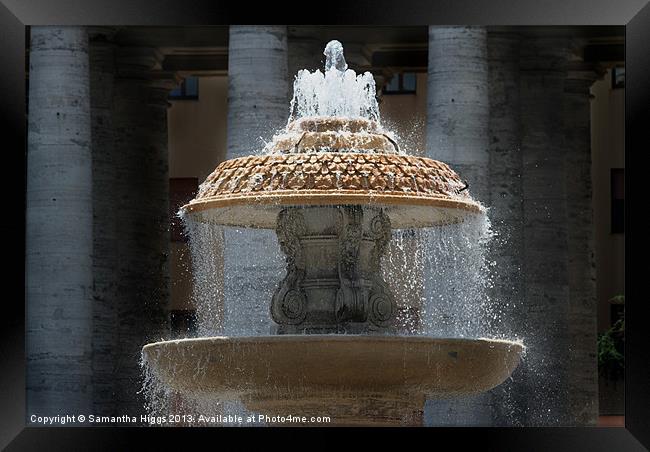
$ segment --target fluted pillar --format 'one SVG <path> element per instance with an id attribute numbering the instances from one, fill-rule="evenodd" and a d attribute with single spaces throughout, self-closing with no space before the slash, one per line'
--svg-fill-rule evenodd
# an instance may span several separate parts
<path id="1" fill-rule="evenodd" d="M 595 280 L 594 239 L 591 168 L 590 87 L 599 76 L 596 68 L 575 60 L 570 66 L 566 82 L 563 106 L 564 130 L 567 151 L 565 155 L 567 203 L 569 309 L 569 388 L 572 423 L 579 426 L 596 425 L 598 417 L 598 395 L 597 340 L 597 306 Z"/>
<path id="2" fill-rule="evenodd" d="M 446 162 L 469 183 L 469 190 L 474 198 L 489 205 L 489 160 L 488 121 L 489 115 L 487 33 L 485 27 L 472 27 L 462 26 L 446 27 L 430 26 L 427 92 L 427 143 L 426 156 Z M 429 400 L 425 412 L 425 422 L 430 425 L 491 425 L 490 397 L 484 393 L 476 396 L 452 400 Z M 425 286 L 425 291 L 432 300 L 434 295 Z M 431 280 L 431 276 L 425 276 L 425 281 Z"/>
<path id="3" fill-rule="evenodd" d="M 489 172 L 490 208 L 489 215 L 496 237 L 490 242 L 489 257 L 495 264 L 491 269 L 493 273 L 493 286 L 490 292 L 493 302 L 499 306 L 499 317 L 491 329 L 494 334 L 501 333 L 512 339 L 527 337 L 521 312 L 525 311 L 523 287 L 523 212 L 521 130 L 520 114 L 519 57 L 521 35 L 510 31 L 494 30 L 488 35 L 490 118 L 489 123 L 490 153 Z M 522 366 L 514 371 L 511 379 L 491 391 L 493 411 L 493 424 L 503 426 L 525 426 L 526 395 L 521 384 L 525 377 Z"/>
<path id="4" fill-rule="evenodd" d="M 114 186 L 117 201 L 114 213 L 117 219 L 116 233 L 117 239 L 117 320 L 114 347 L 118 351 L 114 365 L 114 387 L 116 403 L 124 413 L 136 414 L 144 411 L 144 396 L 137 394 L 141 387 L 141 371 L 139 364 L 141 349 L 146 343 L 159 340 L 167 335 L 167 312 L 169 301 L 169 186 L 167 140 L 167 94 L 175 82 L 174 75 L 160 70 L 161 55 L 155 49 L 123 47 L 117 50 L 114 89 L 113 112 L 115 181 Z"/>
<path id="5" fill-rule="evenodd" d="M 565 159 L 566 147 L 564 138 L 562 109 L 567 69 L 567 39 L 531 36 L 521 42 L 520 104 L 522 131 L 524 242 L 523 255 L 525 284 L 524 295 L 523 329 L 525 333 L 526 357 L 521 364 L 526 375 L 523 385 L 527 400 L 526 426 L 569 425 L 569 406 L 568 363 L 570 359 L 569 316 L 567 193 L 565 181 L 569 175 Z"/>
<path id="6" fill-rule="evenodd" d="M 92 283 L 93 225 L 89 62 L 87 33 L 84 27 L 46 27 L 36 26 L 31 28 L 29 86 L 26 217 L 26 288 L 27 414 L 48 415 L 91 412 L 92 407 L 91 373 L 92 369 Z"/>
<path id="7" fill-rule="evenodd" d="M 287 35 L 286 26 L 230 26 L 228 75 L 229 79 L 228 110 L 227 159 L 259 153 L 264 145 L 263 140 L 269 141 L 274 133 L 286 125 L 289 111 L 287 69 Z M 280 254 L 275 231 L 265 230 L 247 230 L 235 231 L 227 228 L 224 239 L 225 246 L 224 255 L 225 329 L 227 334 L 244 335 L 268 335 L 274 325 L 270 317 L 269 308 L 273 290 L 284 273 L 284 261 Z"/>

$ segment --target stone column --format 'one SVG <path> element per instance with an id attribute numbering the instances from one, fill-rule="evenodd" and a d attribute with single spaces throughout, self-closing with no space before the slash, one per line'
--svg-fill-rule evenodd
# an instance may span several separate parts
<path id="1" fill-rule="evenodd" d="M 429 51 L 427 93 L 427 156 L 447 163 L 459 174 L 469 182 L 469 189 L 474 198 L 486 204 L 489 204 L 488 175 L 489 154 L 488 129 L 489 106 L 488 86 L 487 33 L 485 27 L 444 27 L 430 26 L 429 31 Z"/>
<path id="2" fill-rule="evenodd" d="M 92 283 L 93 226 L 91 140 L 88 41 L 86 29 L 82 27 L 48 27 L 36 26 L 31 28 L 29 83 L 26 215 L 26 286 L 27 414 L 50 415 L 65 413 L 89 413 L 92 408 L 91 374 L 92 370 Z"/>
<path id="3" fill-rule="evenodd" d="M 503 334 L 512 339 L 526 337 L 521 314 L 525 310 L 523 288 L 523 233 L 522 163 L 519 82 L 519 45 L 521 38 L 519 34 L 496 29 L 489 32 L 488 38 L 490 115 L 489 126 L 490 147 L 489 178 L 490 206 L 489 215 L 495 236 L 490 245 L 489 258 L 496 263 L 493 268 L 493 287 L 490 294 L 494 303 L 498 308 L 498 319 L 492 327 L 493 334 Z M 508 381 L 491 391 L 494 424 L 502 426 L 525 426 L 526 395 L 520 383 L 524 377 L 521 371 L 522 367 L 518 367 Z"/>
<path id="4" fill-rule="evenodd" d="M 113 383 L 114 379 L 113 368 L 118 351 L 114 343 L 115 331 L 118 326 L 117 315 L 117 291 L 118 281 L 116 269 L 118 265 L 117 244 L 117 210 L 115 155 L 113 143 L 113 121 L 112 117 L 113 85 L 115 62 L 115 46 L 111 41 L 115 31 L 109 27 L 89 28 L 90 40 L 90 89 L 92 141 L 93 203 L 93 348 L 93 408 L 98 415 L 119 415 L 119 410 L 115 403 Z"/>
<path id="5" fill-rule="evenodd" d="M 115 190 L 117 202 L 114 212 L 117 222 L 117 315 L 119 325 L 115 329 L 115 348 L 117 352 L 114 370 L 115 400 L 121 412 L 136 415 L 143 412 L 144 398 L 137 394 L 141 387 L 140 355 L 142 346 L 149 342 L 159 340 L 167 335 L 167 312 L 169 301 L 169 193 L 167 138 L 167 94 L 175 83 L 174 74 L 160 70 L 161 55 L 153 48 L 122 47 L 117 50 L 116 59 L 117 67 L 114 83 L 113 119 L 115 155 Z"/>
<path id="6" fill-rule="evenodd" d="M 592 212 L 591 159 L 590 100 L 590 87 L 599 76 L 595 68 L 578 60 L 571 62 L 566 82 L 563 106 L 566 147 L 565 155 L 567 204 L 569 311 L 568 317 L 570 346 L 569 351 L 569 388 L 572 423 L 579 426 L 596 425 L 598 416 L 598 399 L 597 338 L 597 306 L 595 282 L 594 239 L 594 228 Z"/>
<path id="7" fill-rule="evenodd" d="M 229 74 L 227 159 L 259 153 L 264 145 L 263 139 L 269 141 L 275 132 L 285 126 L 289 113 L 287 71 L 287 35 L 286 26 L 231 26 L 229 45 Z M 270 301 L 278 281 L 282 279 L 285 265 L 279 249 L 275 232 L 270 230 L 241 230 L 225 229 L 225 242 L 224 258 L 225 329 L 227 334 L 248 335 L 265 335 L 270 333 L 273 324 L 269 311 Z"/>
<path id="8" fill-rule="evenodd" d="M 487 30 L 483 27 L 447 27 L 429 26 L 429 51 L 427 93 L 427 145 L 426 156 L 446 162 L 469 183 L 469 190 L 474 198 L 489 205 L 488 169 L 489 165 L 488 120 L 489 116 L 488 81 Z M 446 401 L 428 401 L 425 416 L 427 424 L 438 425 L 489 425 L 491 421 L 490 397 L 484 394 L 468 398 Z"/>
<path id="9" fill-rule="evenodd" d="M 567 68 L 567 40 L 563 38 L 549 38 L 541 36 L 529 36 L 521 43 L 520 104 L 522 128 L 524 235 L 523 255 L 525 282 L 525 317 L 522 327 L 527 352 L 522 364 L 525 375 L 524 390 L 528 400 L 527 426 L 565 425 L 569 423 L 568 363 L 570 355 L 568 298 L 569 294 L 567 240 L 568 242 L 566 177 L 571 177 L 566 168 L 562 110 Z"/>

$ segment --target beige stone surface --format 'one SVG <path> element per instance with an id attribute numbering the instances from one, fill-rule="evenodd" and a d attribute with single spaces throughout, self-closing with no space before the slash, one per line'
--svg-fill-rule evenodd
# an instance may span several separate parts
<path id="1" fill-rule="evenodd" d="M 353 118 L 325 116 L 313 116 L 298 119 L 289 123 L 287 127 L 287 131 L 302 131 L 317 132 L 336 131 L 363 132 L 377 132 L 379 129 L 378 122 L 363 118 Z"/>
<path id="2" fill-rule="evenodd" d="M 193 214 L 210 209 L 208 214 L 197 215 L 198 221 L 208 221 L 224 225 L 274 228 L 277 214 L 282 207 L 308 205 L 361 205 L 386 206 L 394 228 L 419 227 L 458 222 L 469 213 L 479 213 L 483 208 L 470 197 L 461 178 L 445 164 L 428 158 L 391 154 L 347 153 L 324 152 L 316 153 L 279 154 L 243 157 L 226 161 L 219 165 L 201 186 L 197 197 L 184 207 L 185 212 Z M 262 208 L 268 212 L 250 212 Z"/>
<path id="3" fill-rule="evenodd" d="M 223 161 L 202 183 L 196 198 L 182 208 L 185 213 L 193 215 L 195 220 L 229 226 L 239 226 L 259 228 L 275 228 L 277 215 L 282 208 L 293 206 L 346 205 L 366 205 L 385 208 L 394 228 L 426 227 L 463 221 L 466 214 L 483 212 L 482 206 L 471 198 L 466 182 L 445 163 L 428 158 L 400 154 L 398 143 L 374 121 L 361 118 L 323 117 L 307 117 L 290 122 L 282 134 L 276 135 L 267 148 L 267 154 L 246 156 Z"/>
<path id="4" fill-rule="evenodd" d="M 344 424 L 385 424 L 417 423 L 426 397 L 442 398 L 468 395 L 486 391 L 502 383 L 518 365 L 523 348 L 521 344 L 507 341 L 480 339 L 440 338 L 408 336 L 304 335 L 281 335 L 264 337 L 214 337 L 161 342 L 145 345 L 142 355 L 150 369 L 164 384 L 176 390 L 200 396 L 203 392 L 227 399 L 241 399 L 249 409 L 264 413 L 291 412 L 296 415 L 331 415 Z"/>

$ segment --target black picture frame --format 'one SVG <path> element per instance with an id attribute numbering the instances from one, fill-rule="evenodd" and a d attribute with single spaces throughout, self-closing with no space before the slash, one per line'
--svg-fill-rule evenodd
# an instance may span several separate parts
<path id="1" fill-rule="evenodd" d="M 107 428 L 25 428 L 25 404 L 24 259 L 26 135 L 25 88 L 25 25 L 211 25 L 245 23 L 298 23 L 398 25 L 452 24 L 503 25 L 624 25 L 626 30 L 626 154 L 627 182 L 634 180 L 633 172 L 644 170 L 650 133 L 650 53 L 646 51 L 650 36 L 650 7 L 645 0 L 623 0 L 616 2 L 601 0 L 501 0 L 488 3 L 468 0 L 406 1 L 399 2 L 331 0 L 326 8 L 305 8 L 303 3 L 251 7 L 250 3 L 212 0 L 198 0 L 190 3 L 176 0 L 2 0 L 0 6 L 0 74 L 3 96 L 0 109 L 6 131 L 3 135 L 3 186 L 5 218 L 3 228 L 12 239 L 6 241 L 3 327 L 1 331 L 0 403 L 2 414 L 0 425 L 0 445 L 10 450 L 127 450 L 138 448 L 136 441 L 146 442 L 146 450 L 178 442 L 178 447 L 200 447 L 196 441 L 204 440 L 213 446 L 241 444 L 255 436 L 270 444 L 270 433 L 288 435 L 283 441 L 301 441 L 291 429 L 256 429 L 254 436 L 246 429 L 189 429 Z M 476 444 L 483 450 L 572 450 L 607 451 L 641 450 L 650 447 L 650 351 L 647 346 L 647 302 L 641 292 L 649 267 L 647 260 L 650 242 L 645 226 L 646 188 L 636 192 L 626 186 L 627 202 L 626 216 L 640 216 L 637 220 L 626 218 L 626 259 L 638 263 L 627 266 L 626 279 L 626 385 L 625 428 L 584 428 L 462 429 L 374 430 L 358 435 L 366 447 L 373 447 L 407 432 L 410 447 L 440 446 L 450 441 L 456 448 Z M 308 441 L 318 444 L 320 435 L 331 440 L 331 430 L 304 429 Z"/>

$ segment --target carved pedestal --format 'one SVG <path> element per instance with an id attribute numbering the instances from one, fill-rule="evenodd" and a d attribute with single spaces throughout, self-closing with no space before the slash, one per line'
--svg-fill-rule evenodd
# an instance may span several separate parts
<path id="1" fill-rule="evenodd" d="M 392 294 L 380 274 L 380 260 L 391 237 L 391 228 L 389 219 L 380 208 L 354 206 L 289 208 L 282 210 L 278 216 L 276 232 L 287 262 L 287 274 L 274 294 L 271 305 L 271 316 L 278 325 L 277 334 L 332 333 L 365 333 L 388 330 L 392 325 L 396 310 Z"/>

